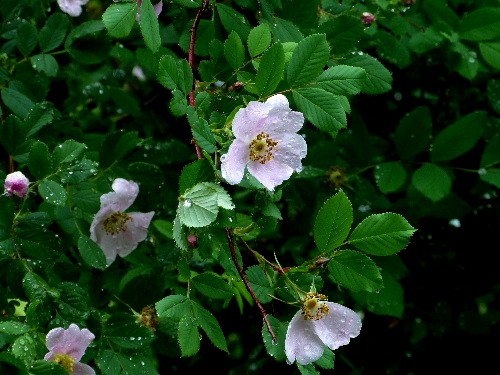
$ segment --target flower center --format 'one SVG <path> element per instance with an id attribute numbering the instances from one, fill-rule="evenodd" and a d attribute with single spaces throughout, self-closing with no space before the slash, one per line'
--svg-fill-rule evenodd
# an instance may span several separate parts
<path id="1" fill-rule="evenodd" d="M 60 365 L 67 370 L 70 374 L 73 373 L 75 360 L 70 355 L 61 353 L 56 353 L 52 361 Z"/>
<path id="2" fill-rule="evenodd" d="M 133 219 L 129 215 L 119 212 L 115 212 L 110 216 L 106 219 L 105 219 L 103 224 L 105 230 L 107 234 L 114 235 L 120 232 L 126 232 L 126 223 Z"/>
<path id="3" fill-rule="evenodd" d="M 307 293 L 306 297 L 302 301 L 302 305 L 301 309 L 304 320 L 320 320 L 329 313 L 329 307 L 324 303 L 327 298 L 326 296 L 321 294 L 315 293 Z"/>
<path id="4" fill-rule="evenodd" d="M 252 141 L 249 146 L 250 152 L 249 158 L 253 161 L 257 161 L 262 164 L 273 159 L 273 152 L 278 144 L 278 142 L 273 140 L 268 133 L 261 132 Z"/>

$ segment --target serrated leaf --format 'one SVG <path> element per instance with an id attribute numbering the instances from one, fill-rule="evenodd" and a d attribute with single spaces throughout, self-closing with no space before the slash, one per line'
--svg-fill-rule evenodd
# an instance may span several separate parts
<path id="1" fill-rule="evenodd" d="M 25 57 L 29 56 L 32 51 L 33 51 L 37 44 L 38 37 L 37 30 L 33 24 L 24 21 L 17 27 L 16 42 L 17 46 L 19 50 Z"/>
<path id="2" fill-rule="evenodd" d="M 360 250 L 370 255 L 383 256 L 392 255 L 400 251 L 407 246 L 411 237 L 416 230 L 408 222 L 403 216 L 395 213 L 384 213 L 382 214 L 374 214 L 367 217 L 354 229 L 349 237 L 348 242 Z"/>
<path id="3" fill-rule="evenodd" d="M 457 121 L 449 125 L 436 136 L 433 142 L 430 157 L 432 162 L 445 161 L 454 159 L 462 155 L 473 148 L 482 136 L 487 117 L 487 113 L 483 111 L 479 111 L 468 114 L 462 117 Z"/>
<path id="4" fill-rule="evenodd" d="M 344 65 L 339 65 L 328 68 L 316 78 L 315 83 L 318 87 L 335 95 L 354 95 L 360 92 L 367 75 L 363 68 Z"/>
<path id="5" fill-rule="evenodd" d="M 330 251 L 341 245 L 345 240 L 351 228 L 353 220 L 353 211 L 352 206 L 346 194 L 342 190 L 327 200 L 318 212 L 315 220 L 313 232 L 314 239 L 317 246 L 321 252 Z"/>
<path id="6" fill-rule="evenodd" d="M 288 65 L 287 78 L 290 87 L 297 87 L 314 79 L 323 71 L 330 54 L 330 50 L 324 34 L 313 34 L 300 41 L 294 51 L 291 59 Z"/>
<path id="7" fill-rule="evenodd" d="M 224 54 L 230 66 L 235 70 L 242 66 L 244 62 L 245 56 L 245 50 L 242 42 L 238 34 L 233 30 L 229 35 L 227 40 L 224 43 Z"/>
<path id="8" fill-rule="evenodd" d="M 285 341 L 288 324 L 280 321 L 273 316 L 268 314 L 267 316 L 270 325 L 278 341 L 274 341 L 267 325 L 263 320 L 262 331 L 262 336 L 265 347 L 268 354 L 273 357 L 278 361 L 283 361 L 286 359 L 285 350 Z"/>
<path id="9" fill-rule="evenodd" d="M 58 12 L 51 15 L 47 20 L 45 24 L 42 28 L 39 33 L 38 41 L 42 52 L 46 53 L 60 46 L 63 42 L 70 23 L 67 15 L 60 12 Z"/>
<path id="10" fill-rule="evenodd" d="M 24 119 L 30 112 L 34 108 L 35 104 L 30 98 L 15 88 L 7 87 L 3 87 L 1 90 L 1 98 L 4 104 L 16 115 Z"/>
<path id="11" fill-rule="evenodd" d="M 161 44 L 161 39 L 160 35 L 158 18 L 156 14 L 155 10 L 150 0 L 143 0 L 140 9 L 140 20 L 139 22 L 141 33 L 144 39 L 146 46 L 153 52 L 157 52 Z"/>
<path id="12" fill-rule="evenodd" d="M 500 42 L 485 42 L 479 44 L 479 48 L 482 56 L 489 65 L 496 69 L 500 69 Z"/>
<path id="13" fill-rule="evenodd" d="M 432 120 L 429 108 L 425 106 L 419 106 L 403 116 L 395 130 L 394 137 L 395 144 L 399 155 L 404 159 L 409 159 L 421 152 L 429 150 L 432 127 Z"/>
<path id="14" fill-rule="evenodd" d="M 500 9 L 497 7 L 482 7 L 466 14 L 459 26 L 459 34 L 461 39 L 472 41 L 482 41 L 498 39 L 500 36 Z"/>
<path id="15" fill-rule="evenodd" d="M 48 54 L 38 54 L 30 57 L 31 65 L 36 71 L 45 73 L 49 77 L 56 77 L 59 67 L 59 66 L 56 60 L 52 55 Z"/>
<path id="16" fill-rule="evenodd" d="M 200 346 L 200 334 L 198 329 L 198 325 L 196 319 L 192 316 L 183 316 L 179 322 L 178 331 L 178 340 L 181 351 L 181 354 L 183 357 L 188 356 L 193 356 L 199 352 Z"/>
<path id="17" fill-rule="evenodd" d="M 318 88 L 308 87 L 310 88 L 303 88 L 293 91 L 293 97 L 299 110 L 304 113 L 304 117 L 321 130 L 328 133 L 335 134 L 341 129 L 347 127 L 347 117 L 340 97 Z"/>
<path id="18" fill-rule="evenodd" d="M 249 23 L 245 16 L 235 10 L 231 7 L 222 3 L 217 3 L 216 9 L 219 16 L 222 24 L 225 30 L 229 33 L 234 31 L 238 34 L 242 41 L 246 41 L 248 37 L 251 28 Z"/>
<path id="19" fill-rule="evenodd" d="M 171 318 L 178 321 L 186 314 L 191 314 L 191 308 L 189 299 L 187 297 L 180 295 L 170 295 L 155 303 L 155 308 L 157 313 L 160 320 L 164 318 Z"/>
<path id="20" fill-rule="evenodd" d="M 113 343 L 113 344 L 125 349 L 139 349 L 147 346 L 153 342 L 155 338 L 155 336 L 151 330 L 145 326 L 138 323 L 136 318 L 132 314 L 116 313 L 107 320 L 102 333 L 103 337 Z"/>
<path id="21" fill-rule="evenodd" d="M 216 141 L 208 125 L 208 122 L 204 119 L 200 118 L 192 123 L 191 122 L 191 126 L 193 137 L 199 146 L 204 150 L 209 153 L 214 153 L 217 149 L 216 145 Z"/>
<path id="22" fill-rule="evenodd" d="M 33 362 L 37 354 L 36 347 L 36 342 L 31 333 L 26 333 L 21 336 L 17 337 L 12 344 L 10 351 L 15 357 L 20 359 L 29 367 Z"/>
<path id="23" fill-rule="evenodd" d="M 401 163 L 397 162 L 388 162 L 377 165 L 374 172 L 375 181 L 381 192 L 386 194 L 396 192 L 402 187 L 405 182 L 407 178 L 407 173 Z"/>
<path id="24" fill-rule="evenodd" d="M 450 194 L 452 183 L 452 179 L 446 171 L 438 165 L 429 163 L 414 171 L 412 178 L 412 185 L 425 196 L 435 203 Z"/>
<path id="25" fill-rule="evenodd" d="M 102 15 L 102 19 L 107 29 L 110 36 L 117 38 L 122 38 L 128 36 L 136 21 L 137 9 L 137 2 L 129 2 L 127 3 L 111 4 Z"/>
<path id="26" fill-rule="evenodd" d="M 183 168 L 179 180 L 179 192 L 184 193 L 187 189 L 192 187 L 198 183 L 205 181 L 209 181 L 213 176 L 213 170 L 209 162 L 205 159 L 201 159 L 193 162 L 189 164 Z"/>
<path id="27" fill-rule="evenodd" d="M 274 295 L 274 291 L 271 287 L 268 279 L 265 273 L 261 267 L 257 266 L 253 266 L 246 269 L 245 273 L 258 299 L 263 303 L 267 303 L 271 301 Z"/>
<path id="28" fill-rule="evenodd" d="M 346 65 L 356 66 L 364 69 L 367 75 L 361 91 L 372 95 L 385 93 L 391 89 L 393 80 L 391 72 L 378 60 L 364 53 L 360 52 L 361 53 L 354 54 L 345 60 Z"/>
<path id="29" fill-rule="evenodd" d="M 160 58 L 159 63 L 158 69 L 157 76 L 158 81 L 166 88 L 171 90 L 175 90 L 178 86 L 179 78 L 179 73 L 176 60 L 173 56 L 169 55 L 165 55 Z"/>
<path id="30" fill-rule="evenodd" d="M 327 39 L 330 43 L 331 47 L 331 53 L 336 55 L 345 54 L 353 50 L 361 39 L 364 33 L 363 26 L 358 17 L 344 14 L 339 14 L 338 16 L 332 17 L 327 21 L 318 26 L 318 32 L 326 33 Z"/>
<path id="31" fill-rule="evenodd" d="M 67 193 L 63 186 L 54 181 L 49 180 L 45 180 L 40 183 L 38 188 L 38 192 L 47 203 L 53 204 L 59 206 L 64 206 L 66 202 L 67 198 Z"/>
<path id="32" fill-rule="evenodd" d="M 383 288 L 383 280 L 378 266 L 367 256 L 359 252 L 350 250 L 344 250 L 335 254 L 328 263 L 329 276 L 335 283 L 354 291 L 363 291 L 372 292 Z"/>
<path id="33" fill-rule="evenodd" d="M 0 334 L 13 335 L 21 335 L 29 331 L 30 330 L 30 326 L 26 324 L 20 322 L 12 321 L 1 321 L 0 324 Z"/>
<path id="34" fill-rule="evenodd" d="M 35 141 L 32 146 L 29 153 L 28 162 L 28 166 L 31 172 L 37 179 L 41 179 L 49 174 L 52 168 L 52 159 L 47 145 L 40 141 Z"/>
<path id="35" fill-rule="evenodd" d="M 40 102 L 42 103 L 37 103 L 27 116 L 24 121 L 24 125 L 27 130 L 27 137 L 31 137 L 44 127 L 52 122 L 54 118 L 54 111 L 53 104 L 49 102 Z"/>
<path id="36" fill-rule="evenodd" d="M 89 238 L 82 235 L 78 240 L 78 247 L 80 254 L 85 262 L 91 267 L 103 270 L 106 268 L 106 258 L 104 253 L 102 249 L 93 241 Z"/>
<path id="37" fill-rule="evenodd" d="M 255 79 L 255 88 L 261 97 L 267 96 L 274 92 L 279 83 L 282 79 L 285 65 L 285 58 L 283 46 L 279 43 L 277 43 L 267 50 L 261 58 Z"/>
<path id="38" fill-rule="evenodd" d="M 56 301 L 57 301 L 58 313 L 65 319 L 71 321 L 76 321 L 80 319 L 86 320 L 90 312 L 88 292 L 76 283 L 63 281 L 57 285 L 57 289 L 59 290 L 60 294 Z"/>
<path id="39" fill-rule="evenodd" d="M 204 272 L 192 278 L 191 281 L 193 287 L 206 296 L 211 298 L 227 300 L 233 297 L 234 293 L 231 287 L 221 277 L 216 274 L 209 272 Z"/>
<path id="40" fill-rule="evenodd" d="M 193 314 L 197 320 L 198 325 L 202 329 L 213 344 L 219 349 L 228 353 L 227 343 L 225 337 L 219 324 L 214 316 L 207 310 L 196 302 L 192 301 Z"/>
<path id="41" fill-rule="evenodd" d="M 264 23 L 265 24 L 261 24 L 250 30 L 247 43 L 249 53 L 251 57 L 255 57 L 259 55 L 265 51 L 271 44 L 272 39 L 271 32 L 268 25 Z"/>
<path id="42" fill-rule="evenodd" d="M 53 160 L 56 165 L 72 162 L 76 159 L 82 155 L 86 148 L 85 144 L 70 139 L 65 141 L 64 143 L 60 144 L 54 148 L 53 155 Z"/>

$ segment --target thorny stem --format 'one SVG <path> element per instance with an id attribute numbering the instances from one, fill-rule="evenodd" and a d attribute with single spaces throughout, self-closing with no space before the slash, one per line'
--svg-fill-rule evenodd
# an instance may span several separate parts
<path id="1" fill-rule="evenodd" d="M 230 248 L 232 258 L 235 265 L 241 277 L 244 282 L 246 287 L 259 309 L 267 326 L 268 330 L 272 337 L 274 342 L 277 342 L 277 338 L 271 326 L 266 313 L 263 307 L 254 292 L 250 285 L 250 284 L 237 260 L 234 243 L 231 234 L 230 229 L 226 227 L 226 234 Z"/>
<path id="2" fill-rule="evenodd" d="M 202 6 L 199 8 L 190 31 L 191 31 L 191 35 L 189 47 L 188 60 L 190 66 L 192 71 L 195 72 L 195 67 L 194 56 L 195 50 L 196 34 L 197 30 L 201 17 L 203 13 L 207 8 L 209 4 L 209 0 L 203 0 Z M 189 104 L 193 107 L 195 107 L 195 83 L 193 80 L 193 85 L 189 94 Z M 193 140 L 192 142 L 195 146 L 198 160 L 203 158 L 201 150 L 198 144 Z"/>
<path id="3" fill-rule="evenodd" d="M 268 264 L 272 269 L 281 274 L 283 274 L 291 268 L 287 267 L 283 268 L 269 261 L 264 257 L 256 251 L 251 248 L 250 247 L 245 241 L 242 241 L 247 249 L 248 250 L 260 261 L 261 260 Z"/>

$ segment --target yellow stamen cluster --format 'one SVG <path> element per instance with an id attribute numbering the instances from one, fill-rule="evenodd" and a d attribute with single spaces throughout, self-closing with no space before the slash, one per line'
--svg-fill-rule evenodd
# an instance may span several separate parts
<path id="1" fill-rule="evenodd" d="M 327 299 L 327 296 L 317 293 L 311 293 L 310 291 L 302 301 L 302 305 L 301 309 L 304 320 L 320 320 L 329 313 L 329 307 L 324 303 Z"/>
<path id="2" fill-rule="evenodd" d="M 264 132 L 260 132 L 252 141 L 249 146 L 250 151 L 250 155 L 249 157 L 251 161 L 257 161 L 262 164 L 273 159 L 273 152 L 278 144 L 278 142 L 273 140 L 270 135 Z"/>
<path id="3" fill-rule="evenodd" d="M 70 355 L 62 353 L 57 353 L 52 360 L 54 362 L 60 365 L 64 368 L 71 374 L 73 373 L 75 360 Z"/>
<path id="4" fill-rule="evenodd" d="M 107 234 L 114 235 L 120 232 L 126 231 L 126 223 L 133 219 L 129 215 L 119 212 L 114 213 L 103 222 L 104 228 Z"/>
<path id="5" fill-rule="evenodd" d="M 159 319 L 155 308 L 151 306 L 147 306 L 142 309 L 140 317 L 140 321 L 143 325 L 147 327 L 152 331 L 154 332 L 159 323 Z"/>

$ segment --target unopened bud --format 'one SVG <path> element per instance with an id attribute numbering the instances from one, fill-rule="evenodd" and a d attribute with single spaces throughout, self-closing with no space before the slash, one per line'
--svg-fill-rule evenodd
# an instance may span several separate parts
<path id="1" fill-rule="evenodd" d="M 363 12 L 362 15 L 361 19 L 364 24 L 366 25 L 370 25 L 375 22 L 376 18 L 372 13 L 367 12 Z"/>
<path id="2" fill-rule="evenodd" d="M 15 195 L 22 198 L 26 196 L 28 190 L 29 184 L 29 179 L 21 172 L 17 171 L 7 175 L 5 181 L 4 186 L 6 195 L 10 196 Z"/>
<path id="3" fill-rule="evenodd" d="M 197 236 L 193 234 L 189 234 L 187 237 L 187 241 L 190 247 L 192 248 L 196 248 L 198 245 L 198 238 Z"/>

